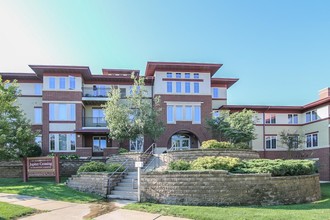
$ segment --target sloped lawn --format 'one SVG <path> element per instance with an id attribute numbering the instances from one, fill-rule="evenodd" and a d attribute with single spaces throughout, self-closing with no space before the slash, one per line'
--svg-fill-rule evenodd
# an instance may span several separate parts
<path id="1" fill-rule="evenodd" d="M 96 195 L 80 192 L 75 190 L 68 187 L 64 184 L 64 179 L 62 179 L 62 183 L 58 184 L 55 184 L 54 178 L 30 178 L 29 182 L 25 183 L 19 178 L 0 178 L 0 193 L 9 193 L 16 194 L 33 196 L 50 199 L 70 202 L 79 203 L 84 203 L 93 202 L 97 201 L 102 200 L 102 197 Z"/>
<path id="2" fill-rule="evenodd" d="M 292 205 L 270 206 L 260 207 L 262 206 L 245 206 L 239 207 L 235 206 L 227 207 L 217 207 L 189 206 L 167 205 L 148 203 L 141 203 L 131 204 L 124 207 L 126 209 L 142 211 L 154 213 L 160 213 L 160 214 L 187 218 L 199 220 L 253 220 L 257 219 L 286 220 L 330 220 L 330 184 L 321 184 L 322 200 L 315 202 L 306 204 Z"/>
<path id="3" fill-rule="evenodd" d="M 4 220 L 15 219 L 19 217 L 31 214 L 35 212 L 36 212 L 36 210 L 31 208 L 25 207 L 18 205 L 9 204 L 9 203 L 0 202 L 0 220 Z"/>

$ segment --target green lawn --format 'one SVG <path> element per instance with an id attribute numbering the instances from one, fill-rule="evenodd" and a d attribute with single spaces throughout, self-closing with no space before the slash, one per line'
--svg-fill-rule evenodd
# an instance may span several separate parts
<path id="1" fill-rule="evenodd" d="M 25 207 L 19 205 L 15 205 L 2 202 L 0 202 L 0 220 L 15 219 L 19 217 L 34 213 L 36 210 L 31 208 Z"/>
<path id="2" fill-rule="evenodd" d="M 313 203 L 296 205 L 266 206 L 263 207 L 259 206 L 250 207 L 252 206 L 239 207 L 235 206 L 229 207 L 215 207 L 189 206 L 167 205 L 147 203 L 141 203 L 131 204 L 124 207 L 127 209 L 156 213 L 173 216 L 182 217 L 199 220 L 245 220 L 256 219 L 293 220 L 299 219 L 300 220 L 330 220 L 330 184 L 321 184 L 322 196 L 322 200 Z"/>
<path id="3" fill-rule="evenodd" d="M 63 183 L 59 184 L 55 184 L 54 178 L 32 178 L 26 183 L 23 182 L 22 179 L 16 178 L 0 178 L 0 193 L 8 193 L 35 196 L 42 198 L 71 202 L 80 203 L 84 203 L 98 201 L 102 199 L 102 197 L 96 195 L 80 192 L 72 189 L 68 187 Z"/>

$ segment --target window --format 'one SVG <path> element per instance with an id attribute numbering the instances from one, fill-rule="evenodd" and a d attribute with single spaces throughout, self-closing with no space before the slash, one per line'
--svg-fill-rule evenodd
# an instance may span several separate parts
<path id="1" fill-rule="evenodd" d="M 306 113 L 306 124 L 307 122 L 316 121 L 318 119 L 317 112 L 314 110 Z"/>
<path id="2" fill-rule="evenodd" d="M 194 79 L 199 79 L 199 73 L 194 73 Z"/>
<path id="3" fill-rule="evenodd" d="M 218 111 L 213 111 L 212 114 L 213 118 L 218 118 L 220 116 L 220 112 Z"/>
<path id="4" fill-rule="evenodd" d="M 181 78 L 181 73 L 176 73 L 176 78 Z"/>
<path id="5" fill-rule="evenodd" d="M 93 85 L 93 96 L 96 97 L 106 97 L 107 95 L 107 90 L 105 85 Z"/>
<path id="6" fill-rule="evenodd" d="M 185 120 L 188 121 L 192 121 L 192 106 L 185 106 Z"/>
<path id="7" fill-rule="evenodd" d="M 190 93 L 190 82 L 185 82 L 185 93 Z"/>
<path id="8" fill-rule="evenodd" d="M 36 84 L 34 85 L 35 95 L 42 95 L 42 85 L 40 84 Z"/>
<path id="9" fill-rule="evenodd" d="M 176 93 L 181 93 L 181 82 L 176 82 Z"/>
<path id="10" fill-rule="evenodd" d="M 50 149 L 48 149 L 52 152 L 66 152 L 75 151 L 76 147 L 76 135 L 71 133 L 67 134 L 62 134 L 64 133 L 58 134 L 53 133 L 49 135 L 50 144 L 49 142 L 49 145 Z"/>
<path id="11" fill-rule="evenodd" d="M 105 114 L 103 109 L 101 108 L 93 108 L 92 111 L 93 121 L 93 125 L 97 127 L 99 127 L 103 125 L 105 125 L 106 121 L 105 123 Z"/>
<path id="12" fill-rule="evenodd" d="M 76 120 L 75 108 L 75 104 L 61 104 L 63 103 L 55 104 L 51 103 L 50 105 L 49 103 L 49 120 L 54 121 L 72 121 Z"/>
<path id="13" fill-rule="evenodd" d="M 307 148 L 316 147 L 318 146 L 318 134 L 316 133 L 312 133 L 314 134 L 307 134 L 306 137 L 306 146 Z"/>
<path id="14" fill-rule="evenodd" d="M 288 114 L 288 123 L 291 124 L 298 124 L 298 114 Z"/>
<path id="15" fill-rule="evenodd" d="M 120 88 L 120 98 L 126 98 L 126 88 Z"/>
<path id="16" fill-rule="evenodd" d="M 276 114 L 265 114 L 265 123 L 268 124 L 276 124 Z"/>
<path id="17" fill-rule="evenodd" d="M 55 77 L 50 77 L 49 80 L 49 89 L 55 89 Z"/>
<path id="18" fill-rule="evenodd" d="M 192 122 L 197 123 L 199 123 L 197 124 L 201 123 L 201 110 L 200 106 L 194 106 L 194 121 Z"/>
<path id="19" fill-rule="evenodd" d="M 292 145 L 293 149 L 297 149 L 299 146 L 299 135 L 290 135 L 289 137 L 288 135 L 288 140 L 291 147 Z"/>
<path id="20" fill-rule="evenodd" d="M 63 89 L 65 89 L 66 85 L 65 87 L 66 79 L 67 78 L 61 77 L 59 78 L 60 82 L 60 87 L 58 88 Z"/>
<path id="21" fill-rule="evenodd" d="M 167 91 L 168 93 L 172 93 L 172 82 L 167 82 Z"/>
<path id="22" fill-rule="evenodd" d="M 213 92 L 212 93 L 212 97 L 215 98 L 219 98 L 219 89 L 217 88 L 212 88 Z"/>
<path id="23" fill-rule="evenodd" d="M 172 73 L 170 72 L 167 73 L 167 78 L 172 78 Z"/>
<path id="24" fill-rule="evenodd" d="M 34 124 L 42 124 L 42 108 L 36 107 L 34 109 Z"/>
<path id="25" fill-rule="evenodd" d="M 185 78 L 189 79 L 190 77 L 190 73 L 185 73 Z"/>
<path id="26" fill-rule="evenodd" d="M 75 82 L 75 77 L 71 76 L 69 76 L 69 88 L 70 90 L 74 90 L 75 88 L 76 83 Z"/>
<path id="27" fill-rule="evenodd" d="M 174 121 L 174 116 L 173 118 L 174 114 L 174 110 L 173 105 L 168 105 L 167 108 L 167 123 L 173 123 Z"/>
<path id="28" fill-rule="evenodd" d="M 178 121 L 182 121 L 183 119 L 183 106 L 179 105 L 177 106 L 176 107 L 176 120 Z"/>
<path id="29" fill-rule="evenodd" d="M 35 137 L 35 142 L 41 149 L 42 145 L 42 135 L 39 135 Z"/>
<path id="30" fill-rule="evenodd" d="M 277 142 L 276 144 L 277 140 L 277 137 L 275 136 L 267 136 L 265 137 L 266 143 L 266 149 L 276 149 L 276 146 Z"/>
<path id="31" fill-rule="evenodd" d="M 199 93 L 199 83 L 194 83 L 194 93 Z"/>

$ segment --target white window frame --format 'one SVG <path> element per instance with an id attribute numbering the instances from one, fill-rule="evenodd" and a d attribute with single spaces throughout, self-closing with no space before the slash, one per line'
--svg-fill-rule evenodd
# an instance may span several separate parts
<path id="1" fill-rule="evenodd" d="M 186 79 L 190 79 L 190 73 L 185 73 L 185 77 Z"/>
<path id="2" fill-rule="evenodd" d="M 277 149 L 277 136 L 265 136 L 265 149 L 268 150 L 272 150 Z M 270 144 L 268 148 L 267 144 L 267 142 L 268 140 Z M 273 146 L 274 144 L 273 140 L 275 140 L 275 146 Z"/>
<path id="3" fill-rule="evenodd" d="M 176 82 L 176 93 L 182 93 L 182 83 L 180 82 Z"/>
<path id="4" fill-rule="evenodd" d="M 176 73 L 176 78 L 181 78 L 182 76 L 182 74 L 180 73 Z"/>
<path id="5" fill-rule="evenodd" d="M 34 124 L 42 124 L 42 108 L 40 107 L 34 107 Z"/>
<path id="6" fill-rule="evenodd" d="M 167 105 L 167 123 L 170 124 L 174 123 L 175 122 L 174 115 L 174 106 L 172 105 Z"/>
<path id="7" fill-rule="evenodd" d="M 199 73 L 194 73 L 194 79 L 199 79 Z"/>
<path id="8" fill-rule="evenodd" d="M 76 150 L 77 141 L 76 140 L 76 134 L 74 133 L 50 133 L 49 136 L 49 152 L 75 152 Z M 66 149 L 64 150 L 60 150 L 60 141 L 59 139 L 60 135 L 66 135 Z M 54 149 L 51 149 L 51 141 L 53 135 L 54 137 Z M 71 141 L 74 140 L 74 148 L 72 151 L 71 145 Z"/>
<path id="9" fill-rule="evenodd" d="M 191 93 L 191 86 L 190 82 L 185 82 L 185 93 L 188 93 L 186 94 Z"/>
<path id="10" fill-rule="evenodd" d="M 193 107 L 193 119 L 192 123 L 195 124 L 201 124 L 201 106 L 197 106 L 197 105 Z"/>
<path id="11" fill-rule="evenodd" d="M 317 142 L 319 142 L 318 137 L 318 133 L 309 133 L 311 134 L 307 134 L 305 135 L 306 139 L 306 148 L 311 148 L 318 147 L 319 143 Z M 310 137 L 310 145 L 309 147 L 309 142 L 308 140 Z M 316 142 L 314 138 L 314 137 L 316 137 Z"/>
<path id="12" fill-rule="evenodd" d="M 195 94 L 199 94 L 200 92 L 200 87 L 198 82 L 194 82 L 194 92 Z"/>
<path id="13" fill-rule="evenodd" d="M 76 104 L 60 103 L 50 103 L 49 106 L 49 120 L 52 121 L 75 121 L 76 119 Z M 65 108 L 61 110 L 64 110 L 65 114 L 60 114 L 60 107 Z"/>
<path id="14" fill-rule="evenodd" d="M 219 98 L 220 97 L 219 94 L 219 88 L 212 88 L 212 98 Z"/>
<path id="15" fill-rule="evenodd" d="M 306 123 L 311 122 L 318 120 L 318 118 L 317 111 L 315 110 L 311 110 L 313 111 L 306 112 L 305 115 L 305 119 Z"/>
<path id="16" fill-rule="evenodd" d="M 76 86 L 76 78 L 73 76 L 69 76 L 69 89 L 71 90 L 75 90 Z"/>
<path id="17" fill-rule="evenodd" d="M 173 87 L 172 82 L 167 82 L 166 86 L 167 84 L 166 88 L 167 86 L 166 90 L 167 88 L 167 93 L 173 93 Z"/>
<path id="18" fill-rule="evenodd" d="M 56 78 L 54 77 L 49 77 L 48 79 L 49 85 L 49 89 L 56 89 Z"/>
<path id="19" fill-rule="evenodd" d="M 167 72 L 166 77 L 169 78 L 173 78 L 173 76 L 172 72 Z"/>
<path id="20" fill-rule="evenodd" d="M 59 77 L 59 89 L 61 90 L 65 90 L 66 88 L 66 77 Z"/>
<path id="21" fill-rule="evenodd" d="M 265 124 L 276 124 L 276 114 L 274 113 L 266 113 L 265 116 Z M 269 116 L 269 122 L 267 122 L 268 117 L 266 116 Z M 272 120 L 274 117 L 274 121 Z"/>
<path id="22" fill-rule="evenodd" d="M 298 114 L 288 114 L 288 124 L 298 124 L 299 122 Z"/>

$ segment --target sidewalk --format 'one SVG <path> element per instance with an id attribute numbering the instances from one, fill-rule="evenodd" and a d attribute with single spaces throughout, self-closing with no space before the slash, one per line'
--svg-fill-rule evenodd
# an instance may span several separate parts
<path id="1" fill-rule="evenodd" d="M 21 195 L 14 194 L 0 193 L 0 201 L 24 206 L 33 208 L 39 210 L 46 211 L 43 213 L 34 215 L 22 218 L 20 219 L 29 220 L 59 220 L 57 219 L 66 220 L 81 220 L 85 216 L 90 213 L 90 208 L 91 204 L 80 204 L 53 200 Z M 167 216 L 162 216 L 159 214 L 154 214 L 136 211 L 121 209 L 119 208 L 132 202 L 126 201 L 115 201 L 114 203 L 119 209 L 95 218 L 93 219 L 100 220 L 107 220 L 105 219 L 118 220 L 126 219 L 129 220 L 155 220 L 153 219 L 162 220 L 185 220 L 182 218 L 173 217 Z"/>

